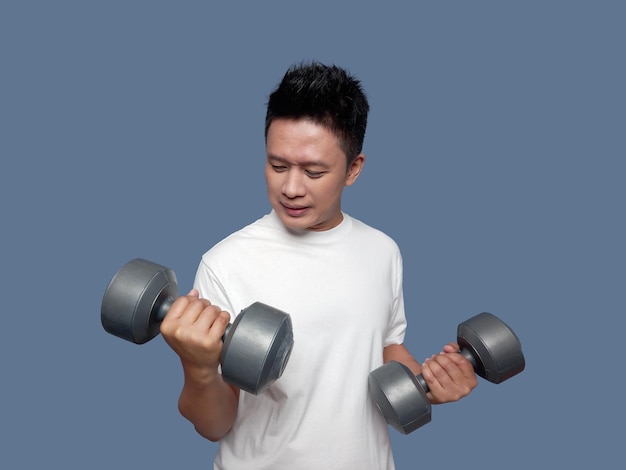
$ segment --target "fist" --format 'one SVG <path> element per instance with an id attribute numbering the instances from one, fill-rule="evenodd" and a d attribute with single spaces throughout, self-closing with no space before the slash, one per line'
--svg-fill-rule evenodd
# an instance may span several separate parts
<path id="1" fill-rule="evenodd" d="M 468 395 L 477 385 L 478 381 L 472 365 L 467 358 L 457 352 L 461 349 L 457 343 L 448 343 L 444 348 L 442 352 L 433 356 L 425 361 L 422 366 L 422 375 L 429 388 L 428 396 L 432 404 L 439 404 L 458 400 Z"/>
<path id="2" fill-rule="evenodd" d="M 198 291 L 194 289 L 188 295 L 179 297 L 175 300 L 161 324 L 160 331 L 168 345 L 178 354 L 184 365 L 209 370 L 218 370 L 223 342 L 222 338 L 231 316 L 206 299 L 200 299 Z"/>

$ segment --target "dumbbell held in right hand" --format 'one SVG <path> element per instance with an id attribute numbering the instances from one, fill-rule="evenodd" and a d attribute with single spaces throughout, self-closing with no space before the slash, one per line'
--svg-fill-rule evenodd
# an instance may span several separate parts
<path id="1" fill-rule="evenodd" d="M 221 361 L 222 377 L 229 383 L 252 394 L 259 394 L 281 376 L 288 361 L 293 345 L 293 332 L 291 319 L 288 314 L 260 302 L 256 302 L 241 311 L 232 324 L 228 325 L 224 334 Z M 161 322 L 178 296 L 177 280 L 173 270 L 144 259 L 137 258 L 128 262 L 117 272 L 108 285 L 101 303 L 101 323 L 108 333 L 136 344 L 146 343 L 159 334 Z"/>

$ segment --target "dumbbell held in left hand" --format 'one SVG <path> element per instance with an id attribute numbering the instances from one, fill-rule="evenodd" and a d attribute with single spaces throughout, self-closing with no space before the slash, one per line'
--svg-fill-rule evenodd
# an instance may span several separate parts
<path id="1" fill-rule="evenodd" d="M 473 317 L 458 325 L 457 338 L 461 354 L 469 360 L 477 374 L 489 382 L 498 384 L 522 372 L 525 367 L 525 361 L 518 337 L 504 322 L 494 315 L 484 312 Z M 369 388 L 371 396 L 388 423 L 401 433 L 408 434 L 431 421 L 431 404 L 427 394 L 429 387 L 421 374 L 415 376 L 409 368 L 397 361 L 391 361 L 369 373 Z"/>

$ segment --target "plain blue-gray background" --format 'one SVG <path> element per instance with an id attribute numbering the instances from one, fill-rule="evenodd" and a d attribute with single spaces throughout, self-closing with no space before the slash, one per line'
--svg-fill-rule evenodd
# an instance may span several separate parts
<path id="1" fill-rule="evenodd" d="M 421 360 L 455 337 L 457 323 L 481 311 L 494 312 L 510 324 L 521 338 L 528 365 L 524 373 L 498 386 L 481 380 L 473 394 L 460 402 L 434 408 L 433 422 L 407 437 L 391 431 L 398 469 L 433 468 L 610 467 L 622 457 L 624 410 L 622 393 L 625 284 L 626 71 L 624 59 L 626 7 L 619 1 L 339 2 L 7 1 L 0 4 L 0 170 L 2 311 L 0 351 L 0 467 L 9 469 L 210 468 L 217 446 L 201 439 L 176 410 L 182 379 L 179 362 L 160 337 L 140 347 L 105 334 L 99 322 L 100 300 L 110 277 L 129 259 L 142 256 L 175 268 L 182 290 L 190 288 L 201 254 L 224 236 L 268 212 L 263 177 L 264 154 L 263 125 L 266 97 L 289 65 L 309 58 L 344 66 L 361 79 L 372 103 L 365 145 L 366 167 L 357 185 L 346 190 L 344 210 L 394 237 L 404 253 L 408 348 Z"/>

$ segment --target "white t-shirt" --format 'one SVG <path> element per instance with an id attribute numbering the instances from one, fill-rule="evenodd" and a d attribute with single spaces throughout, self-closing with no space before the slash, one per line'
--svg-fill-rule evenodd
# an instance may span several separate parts
<path id="1" fill-rule="evenodd" d="M 196 277 L 195 286 L 202 296 L 234 315 L 257 300 L 291 314 L 294 333 L 294 347 L 282 377 L 258 396 L 241 392 L 235 425 L 221 440 L 215 463 L 216 470 L 332 470 L 392 470 L 394 466 L 389 440 L 388 425 L 368 394 L 368 375 L 383 363 L 383 347 L 403 342 L 406 325 L 402 286 L 402 259 L 397 245 L 390 237 L 345 214 L 341 224 L 326 232 L 287 230 L 274 211 L 221 241 L 203 256 Z"/>

